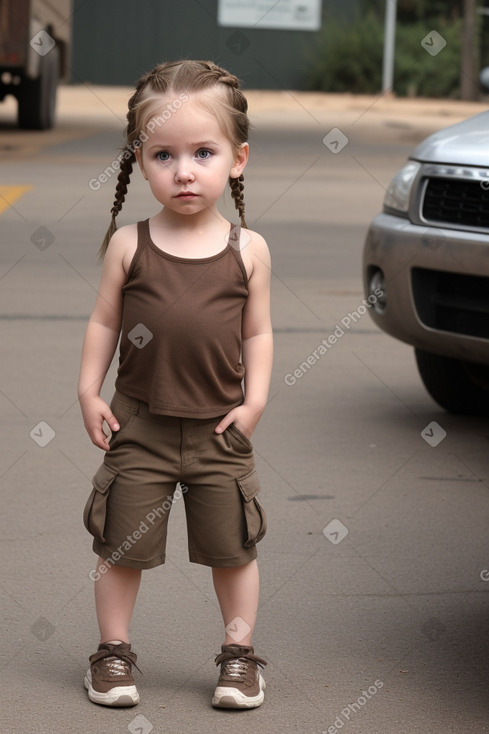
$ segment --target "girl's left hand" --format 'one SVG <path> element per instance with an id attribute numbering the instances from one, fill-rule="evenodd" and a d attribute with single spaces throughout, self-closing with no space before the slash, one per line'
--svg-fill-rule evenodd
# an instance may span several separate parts
<path id="1" fill-rule="evenodd" d="M 225 431 L 231 423 L 234 423 L 239 430 L 250 440 L 262 413 L 244 404 L 233 409 L 227 414 L 222 419 L 215 429 L 215 433 L 221 433 Z"/>

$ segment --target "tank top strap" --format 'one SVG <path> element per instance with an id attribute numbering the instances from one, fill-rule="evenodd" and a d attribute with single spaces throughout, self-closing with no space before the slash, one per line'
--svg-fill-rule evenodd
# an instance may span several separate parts
<path id="1" fill-rule="evenodd" d="M 240 247 L 240 242 L 241 226 L 236 224 L 232 223 L 228 237 L 229 244 L 235 249 L 239 251 Z"/>
<path id="2" fill-rule="evenodd" d="M 150 240 L 149 221 L 149 217 L 147 220 L 137 222 L 137 246 L 129 268 L 128 275 L 130 278 L 141 254 Z"/>
<path id="3" fill-rule="evenodd" d="M 241 230 L 241 225 L 236 224 L 232 224 L 228 238 L 228 242 L 230 246 L 232 252 L 242 272 L 244 279 L 245 284 L 248 285 L 248 278 L 246 270 L 241 254 L 240 244 Z"/>
<path id="4" fill-rule="evenodd" d="M 136 255 L 139 256 L 140 252 L 149 244 L 151 240 L 150 235 L 149 218 L 143 221 L 138 221 L 137 226 L 137 244 Z"/>

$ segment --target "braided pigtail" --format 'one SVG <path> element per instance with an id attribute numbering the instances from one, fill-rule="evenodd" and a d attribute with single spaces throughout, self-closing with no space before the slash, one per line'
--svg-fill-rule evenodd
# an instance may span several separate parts
<path id="1" fill-rule="evenodd" d="M 136 109 L 145 88 L 152 80 L 154 76 L 154 71 L 141 78 L 138 83 L 135 91 L 128 101 L 127 124 L 125 132 L 126 144 L 119 157 L 120 161 L 120 170 L 118 176 L 114 203 L 111 210 L 111 221 L 98 254 L 100 259 L 103 259 L 110 240 L 117 228 L 116 222 L 116 218 L 121 210 L 127 194 L 127 189 L 136 159 L 135 149 L 141 144 L 138 138 L 137 120 Z"/>
<path id="2" fill-rule="evenodd" d="M 225 85 L 229 104 L 233 112 L 232 116 L 233 122 L 233 134 L 234 142 L 240 144 L 248 141 L 250 123 L 247 115 L 248 107 L 248 103 L 240 88 L 239 80 L 236 76 L 218 66 L 212 62 L 207 62 L 208 69 L 215 75 L 216 83 Z M 247 227 L 245 216 L 244 185 L 244 177 L 242 173 L 238 178 L 230 178 L 229 182 L 231 190 L 231 195 L 240 217 L 241 226 L 245 228 Z"/>
<path id="3" fill-rule="evenodd" d="M 125 148 L 123 152 L 123 159 L 121 162 L 114 203 L 111 212 L 111 221 L 102 244 L 99 251 L 99 258 L 103 259 L 110 240 L 117 228 L 116 221 L 116 217 L 121 210 L 127 193 L 127 189 L 133 169 L 133 164 L 136 159 L 134 151 Z"/>
<path id="4" fill-rule="evenodd" d="M 240 87 L 239 79 L 233 74 L 210 61 L 200 61 L 189 60 L 176 63 L 176 72 L 172 82 L 174 88 L 198 92 L 205 90 L 213 91 L 216 87 L 225 91 L 225 99 L 219 96 L 201 100 L 201 104 L 217 117 L 232 144 L 235 151 L 239 150 L 240 146 L 248 141 L 250 122 L 247 114 L 248 108 L 248 103 Z M 243 175 L 236 178 L 229 178 L 229 183 L 233 200 L 240 217 L 241 225 L 246 228 Z"/>
<path id="5" fill-rule="evenodd" d="M 234 201 L 236 209 L 239 211 L 241 226 L 247 229 L 247 225 L 245 217 L 245 205 L 243 192 L 244 188 L 244 177 L 242 173 L 238 178 L 230 178 L 229 182 L 231 190 L 231 195 Z"/>

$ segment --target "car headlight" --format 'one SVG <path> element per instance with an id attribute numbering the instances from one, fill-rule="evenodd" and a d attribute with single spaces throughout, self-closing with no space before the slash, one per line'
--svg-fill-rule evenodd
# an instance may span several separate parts
<path id="1" fill-rule="evenodd" d="M 416 161 L 409 161 L 403 167 L 394 177 L 388 186 L 384 200 L 384 210 L 392 210 L 403 213 L 407 213 L 409 205 L 410 195 L 413 183 L 422 164 Z"/>

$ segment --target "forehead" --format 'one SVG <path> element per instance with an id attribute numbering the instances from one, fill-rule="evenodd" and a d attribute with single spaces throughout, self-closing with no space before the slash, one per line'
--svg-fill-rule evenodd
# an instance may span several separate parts
<path id="1" fill-rule="evenodd" d="M 213 108 L 215 104 L 215 93 L 211 91 L 177 96 L 172 93 L 166 97 L 160 97 L 154 101 L 148 109 L 143 130 L 150 139 L 145 142 L 147 146 L 159 141 L 180 140 L 201 140 L 209 138 L 218 139 L 220 143 L 227 138 L 220 124 L 218 115 L 214 113 Z"/>

